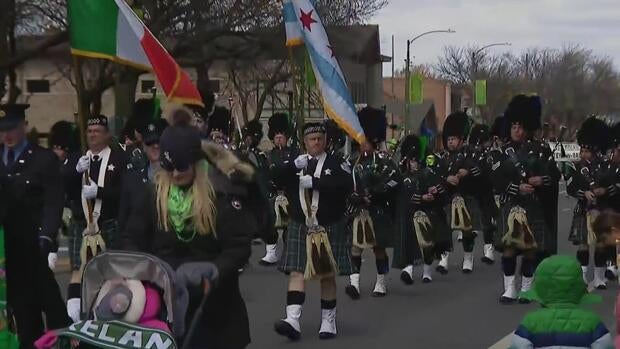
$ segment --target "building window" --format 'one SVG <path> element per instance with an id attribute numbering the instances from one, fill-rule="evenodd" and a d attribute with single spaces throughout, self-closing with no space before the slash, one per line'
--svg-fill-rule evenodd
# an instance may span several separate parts
<path id="1" fill-rule="evenodd" d="M 30 93 L 49 93 L 50 91 L 50 83 L 48 80 L 42 79 L 33 79 L 31 80 L 27 80 L 27 92 Z"/>
<path id="2" fill-rule="evenodd" d="M 144 94 L 148 94 L 152 93 L 152 89 L 155 88 L 155 81 L 153 80 L 142 80 L 141 83 L 141 93 Z"/>

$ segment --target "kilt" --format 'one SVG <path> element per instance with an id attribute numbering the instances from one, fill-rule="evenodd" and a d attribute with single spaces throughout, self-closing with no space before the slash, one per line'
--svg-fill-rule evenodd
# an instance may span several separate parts
<path id="1" fill-rule="evenodd" d="M 81 259 L 80 254 L 83 238 L 83 233 L 86 226 L 85 221 L 78 221 L 72 219 L 70 225 L 70 233 L 68 239 L 68 250 L 72 270 L 79 270 L 81 266 Z M 114 244 L 117 240 L 117 222 L 114 218 L 110 220 L 106 220 L 100 223 L 99 226 L 102 232 L 102 235 L 108 249 L 114 249 Z"/>
<path id="2" fill-rule="evenodd" d="M 307 227 L 303 224 L 290 219 L 287 230 L 287 238 L 284 247 L 283 253 L 279 263 L 278 269 L 286 274 L 293 272 L 297 272 L 304 273 L 307 261 L 306 254 L 306 239 Z M 353 267 L 351 261 L 351 236 L 347 233 L 345 220 L 344 219 L 324 227 L 327 232 L 335 261 L 339 270 L 340 275 L 349 275 L 353 273 Z"/>
<path id="3" fill-rule="evenodd" d="M 543 251 L 547 249 L 546 242 L 546 235 L 551 233 L 548 230 L 544 216 L 543 208 L 539 201 L 533 200 L 534 199 L 516 200 L 510 199 L 507 201 L 500 204 L 500 213 L 494 237 L 494 241 L 497 250 L 501 252 L 506 247 L 503 243 L 503 237 L 507 234 L 509 229 L 508 224 L 508 217 L 512 208 L 516 206 L 519 206 L 525 209 L 528 223 L 532 231 L 539 250 Z"/>
<path id="4" fill-rule="evenodd" d="M 423 257 L 421 249 L 418 241 L 413 222 L 414 211 L 409 207 L 406 213 L 401 215 L 399 214 L 398 221 L 396 226 L 398 231 L 394 242 L 393 267 L 398 269 L 402 269 L 409 265 L 418 265 L 423 263 Z M 432 210 L 423 210 L 428 216 L 434 229 L 433 251 L 435 259 L 438 259 L 442 253 L 452 250 L 452 232 L 449 226 L 446 222 L 444 213 L 440 208 L 439 212 Z"/>
<path id="5" fill-rule="evenodd" d="M 387 248 L 393 246 L 395 231 L 394 221 L 391 216 L 391 213 L 382 209 L 372 208 L 368 211 L 370 211 L 370 215 L 372 219 L 375 233 L 376 247 L 381 248 Z M 348 224 L 347 227 L 348 231 L 347 233 L 352 237 L 352 224 Z"/>
<path id="6" fill-rule="evenodd" d="M 466 195 L 462 195 L 465 202 L 465 205 L 471 217 L 472 221 L 472 231 L 482 232 L 484 228 L 484 223 L 483 214 L 480 205 L 479 201 L 472 196 Z M 453 201 L 449 199 L 449 203 L 444 207 L 446 214 L 448 227 L 451 227 L 451 223 L 452 217 L 451 215 L 452 211 L 451 206 Z"/>
<path id="7" fill-rule="evenodd" d="M 588 245 L 588 235 L 587 212 L 588 212 L 582 204 L 578 203 L 575 207 L 573 214 L 573 218 L 571 226 L 568 240 L 577 246 L 582 245 Z"/>

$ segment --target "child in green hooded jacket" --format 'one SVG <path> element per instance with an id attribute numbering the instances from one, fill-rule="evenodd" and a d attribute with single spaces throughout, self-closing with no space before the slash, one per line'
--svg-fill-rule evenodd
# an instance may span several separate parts
<path id="1" fill-rule="evenodd" d="M 527 314 L 513 336 L 511 349 L 528 349 L 543 348 L 547 349 L 574 348 L 613 349 L 612 337 L 604 324 L 594 312 L 581 308 L 582 305 L 597 303 L 601 301 L 601 296 L 589 294 L 586 285 L 583 280 L 580 264 L 574 257 L 562 256 L 553 256 L 544 260 L 535 271 L 533 287 L 530 291 L 522 293 L 521 297 L 537 302 L 543 307 Z"/>

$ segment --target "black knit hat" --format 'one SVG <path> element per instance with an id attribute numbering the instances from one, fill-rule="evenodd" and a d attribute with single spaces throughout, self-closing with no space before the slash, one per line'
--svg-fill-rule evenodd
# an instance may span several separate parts
<path id="1" fill-rule="evenodd" d="M 76 126 L 72 123 L 67 121 L 59 121 L 52 126 L 49 133 L 48 138 L 48 146 L 51 148 L 60 148 L 68 152 L 78 151 L 80 147 L 80 141 Z"/>
<path id="2" fill-rule="evenodd" d="M 287 114 L 281 113 L 276 113 L 269 119 L 268 126 L 269 124 L 268 136 L 271 141 L 278 134 L 282 134 L 289 138 L 291 133 L 289 120 Z"/>
<path id="3" fill-rule="evenodd" d="M 387 123 L 386 114 L 384 110 L 372 108 L 373 107 L 366 107 L 361 110 L 358 113 L 359 120 L 368 141 L 375 144 L 383 142 L 386 140 Z"/>
<path id="4" fill-rule="evenodd" d="M 168 111 L 172 125 L 164 130 L 159 140 L 161 165 L 164 170 L 171 172 L 174 170 L 184 171 L 203 158 L 201 146 L 201 139 L 199 131 L 190 125 L 193 113 L 185 107 L 179 106 L 173 106 Z"/>
<path id="5" fill-rule="evenodd" d="M 466 113 L 462 112 L 455 112 L 447 117 L 444 123 L 443 130 L 443 141 L 444 147 L 447 147 L 447 139 L 450 137 L 456 137 L 460 138 L 464 140 L 468 136 L 469 132 L 469 119 Z"/>
<path id="6" fill-rule="evenodd" d="M 469 140 L 469 144 L 472 145 L 479 145 L 483 144 L 489 140 L 490 138 L 490 134 L 489 127 L 486 125 L 480 124 L 476 124 L 472 129 L 470 133 Z"/>
<path id="7" fill-rule="evenodd" d="M 509 126 L 505 117 L 502 115 L 503 116 L 499 116 L 495 119 L 493 124 L 490 130 L 490 136 L 493 137 L 497 137 L 502 140 L 508 138 L 509 134 Z"/>
<path id="8" fill-rule="evenodd" d="M 136 131 L 143 135 L 147 132 L 147 126 L 155 121 L 153 120 L 159 119 L 160 115 L 155 115 L 156 107 L 154 99 L 138 99 L 134 104 L 133 108 L 132 115 L 128 122 L 134 129 Z"/>
<path id="9" fill-rule="evenodd" d="M 505 113 L 505 116 L 509 125 L 518 124 L 522 126 L 527 131 L 532 132 L 541 129 L 542 125 L 541 115 L 542 117 L 542 106 L 541 99 L 537 96 L 516 95 L 511 101 Z"/>
<path id="10" fill-rule="evenodd" d="M 610 128 L 602 121 L 593 116 L 585 120 L 577 133 L 577 141 L 581 147 L 597 152 L 606 152 L 610 145 Z"/>

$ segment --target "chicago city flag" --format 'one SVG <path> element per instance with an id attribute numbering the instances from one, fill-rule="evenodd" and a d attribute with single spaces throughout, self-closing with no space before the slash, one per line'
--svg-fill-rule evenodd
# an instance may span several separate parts
<path id="1" fill-rule="evenodd" d="M 297 31 L 288 28 L 295 23 L 308 52 L 319 89 L 322 97 L 323 107 L 328 116 L 336 122 L 347 134 L 360 143 L 365 140 L 364 132 L 360 124 L 354 104 L 345 79 L 328 38 L 326 31 L 314 7 L 309 0 L 292 0 L 284 2 L 284 20 L 287 27 L 287 45 L 298 44 L 298 37 L 294 36 Z M 292 22 L 292 14 L 294 14 L 294 22 Z"/>
<path id="2" fill-rule="evenodd" d="M 68 8 L 69 28 L 71 39 L 72 54 L 89 57 L 109 59 L 116 62 L 133 66 L 137 68 L 151 71 L 155 74 L 169 101 L 185 104 L 203 105 L 199 92 L 188 76 L 137 16 L 129 5 L 123 0 L 68 0 Z"/>

